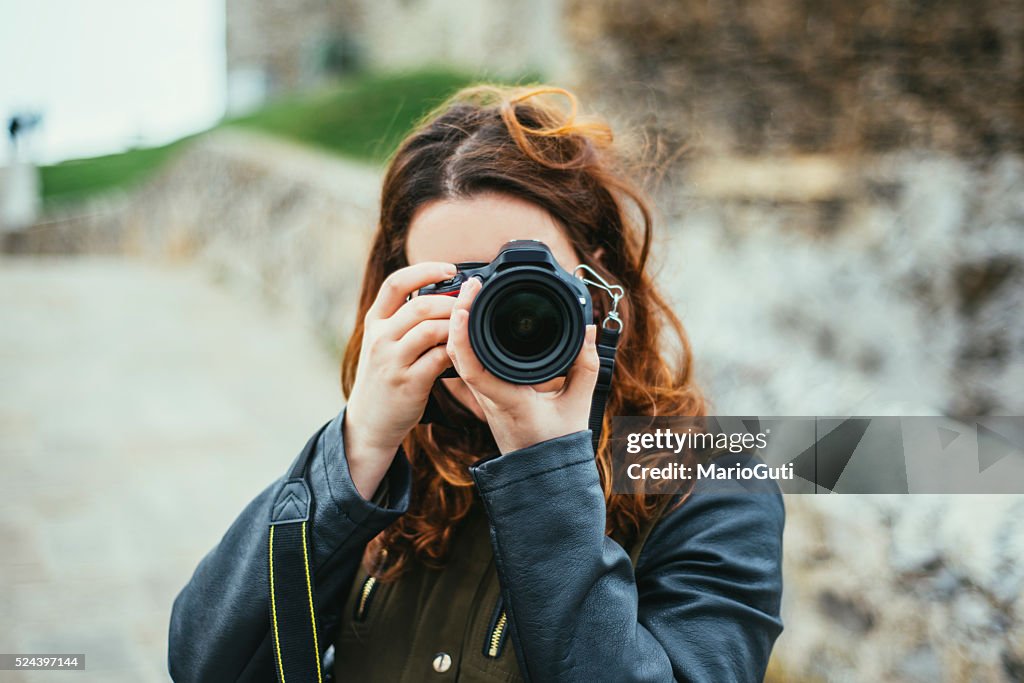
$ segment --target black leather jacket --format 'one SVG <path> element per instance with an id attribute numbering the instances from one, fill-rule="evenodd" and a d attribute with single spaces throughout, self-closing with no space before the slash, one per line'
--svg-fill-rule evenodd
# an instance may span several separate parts
<path id="1" fill-rule="evenodd" d="M 625 550 L 605 534 L 605 505 L 589 431 L 581 431 L 477 462 L 470 469 L 485 506 L 513 646 L 525 681 L 686 681 L 715 683 L 762 681 L 773 643 L 783 628 L 780 617 L 783 501 L 774 483 L 701 480 L 687 502 L 666 514 L 652 530 L 634 569 Z M 271 503 L 285 475 L 261 492 L 241 513 L 218 544 L 204 557 L 174 603 L 170 620 L 168 666 L 174 681 L 275 681 L 268 606 L 267 547 Z M 324 648 L 332 641 L 338 618 L 321 607 L 334 604 L 350 590 L 365 544 L 408 509 L 412 473 L 405 455 L 399 452 L 386 475 L 389 505 L 363 500 L 350 479 L 343 447 L 343 411 L 324 429 L 311 462 L 309 479 L 314 498 L 312 555 Z"/>

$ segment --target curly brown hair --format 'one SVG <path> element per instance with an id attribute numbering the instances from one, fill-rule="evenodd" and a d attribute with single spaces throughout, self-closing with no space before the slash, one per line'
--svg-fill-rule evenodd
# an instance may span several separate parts
<path id="1" fill-rule="evenodd" d="M 630 178 L 629 159 L 614 142 L 610 125 L 598 118 L 578 116 L 576 96 L 562 88 L 482 85 L 461 90 L 423 119 L 392 155 L 384 175 L 379 222 L 363 279 L 356 324 L 342 361 L 342 386 L 347 397 L 355 380 L 363 332 L 363 318 L 388 274 L 407 265 L 405 246 L 407 231 L 417 208 L 436 200 L 500 193 L 527 200 L 547 210 L 560 223 L 582 260 L 608 280 L 622 284 L 627 294 L 619 306 L 624 323 L 613 384 L 607 403 L 603 435 L 595 457 L 606 499 L 606 533 L 617 529 L 630 538 L 655 512 L 655 496 L 611 493 L 611 457 L 607 438 L 611 415 L 705 415 L 705 402 L 693 379 L 691 349 L 683 325 L 660 294 L 647 270 L 652 241 L 653 219 L 649 201 Z M 398 578 L 413 559 L 435 568 L 443 566 L 457 522 L 467 515 L 477 494 L 467 467 L 495 447 L 486 426 L 450 396 L 439 380 L 431 391 L 456 428 L 420 424 L 402 442 L 414 476 L 409 510 L 369 543 L 363 558 L 364 566 L 385 582 Z M 601 320 L 609 305 L 595 296 L 595 320 Z M 557 105 L 556 97 L 568 99 L 569 111 Z"/>

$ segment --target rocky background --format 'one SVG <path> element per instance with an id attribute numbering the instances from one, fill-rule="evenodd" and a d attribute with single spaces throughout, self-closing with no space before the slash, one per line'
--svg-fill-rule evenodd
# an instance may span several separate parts
<path id="1" fill-rule="evenodd" d="M 576 55 L 576 83 L 586 107 L 605 112 L 625 130 L 641 130 L 660 166 L 650 188 L 662 215 L 656 259 L 661 278 L 693 338 L 698 372 L 718 413 L 773 415 L 991 415 L 1024 413 L 1024 48 L 1024 7 L 1018 2 L 851 2 L 660 3 L 646 0 L 565 1 L 563 26 Z M 770 669 L 771 681 L 1024 681 L 1024 535 L 1019 524 L 1024 498 L 1014 496 L 789 496 L 784 631 Z M 251 135 L 222 132 L 189 146 L 138 194 L 101 199 L 7 239 L 8 252 L 107 252 L 198 260 L 227 280 L 303 313 L 335 354 L 352 326 L 351 308 L 375 211 L 379 171 Z"/>
<path id="2" fill-rule="evenodd" d="M 642 126 L 673 163 L 671 180 L 662 184 L 661 205 L 672 231 L 663 254 L 684 281 L 674 288 L 686 292 L 697 328 L 727 307 L 776 352 L 773 358 L 830 363 L 819 379 L 834 386 L 819 393 L 803 378 L 796 389 L 770 372 L 753 344 L 757 364 L 718 383 L 751 379 L 764 386 L 749 400 L 729 393 L 730 409 L 826 412 L 885 408 L 881 401 L 950 415 L 1019 414 L 1024 408 L 1024 317 L 1019 315 L 1024 269 L 1024 8 L 1015 2 L 917 3 L 852 2 L 658 3 L 603 0 L 567 4 L 567 27 L 587 59 L 580 66 L 584 93 L 627 121 Z M 716 338 L 707 351 L 712 354 L 729 342 Z M 730 358 L 746 355 L 739 349 L 729 349 Z"/>
<path id="3" fill-rule="evenodd" d="M 699 369 L 721 414 L 850 415 L 1020 415 L 1024 409 L 1024 8 L 1019 2 L 851 2 L 660 3 L 603 0 L 567 3 L 569 31 L 587 59 L 580 64 L 583 90 L 625 121 L 641 125 L 671 166 L 657 194 L 667 228 L 660 254 L 665 281 L 692 335 Z M 1018 523 L 1024 500 L 1013 496 L 789 496 L 783 633 L 769 677 L 778 681 L 1024 681 L 1024 536 Z"/>
<path id="4" fill-rule="evenodd" d="M 579 60 L 582 79 L 590 79 L 611 102 L 643 102 L 645 115 L 656 112 L 657 126 L 699 141 L 702 149 L 749 154 L 812 152 L 878 153 L 913 148 L 940 150 L 973 157 L 1024 150 L 1024 113 L 1021 109 L 1021 87 L 1024 83 L 1024 6 L 1011 0 L 888 2 L 877 0 L 853 0 L 840 5 L 819 0 L 773 0 L 659 3 L 647 0 L 567 0 L 565 28 L 584 59 Z"/>

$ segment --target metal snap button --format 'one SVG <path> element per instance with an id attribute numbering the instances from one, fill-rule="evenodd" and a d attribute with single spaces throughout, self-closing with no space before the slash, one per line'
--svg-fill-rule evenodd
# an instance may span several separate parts
<path id="1" fill-rule="evenodd" d="M 433 669 L 439 673 L 444 673 L 450 669 L 452 662 L 451 656 L 448 653 L 443 652 L 436 654 L 433 660 Z"/>

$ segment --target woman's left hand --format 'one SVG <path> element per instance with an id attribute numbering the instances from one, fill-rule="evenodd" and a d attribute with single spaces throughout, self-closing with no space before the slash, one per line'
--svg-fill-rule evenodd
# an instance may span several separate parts
<path id="1" fill-rule="evenodd" d="M 543 441 L 587 429 L 592 398 L 599 370 L 599 359 L 596 346 L 596 325 L 587 325 L 584 344 L 560 389 L 548 392 L 539 391 L 530 385 L 519 385 L 504 381 L 485 369 L 473 351 L 469 341 L 468 326 L 470 305 L 482 286 L 478 278 L 470 278 L 462 286 L 451 315 L 447 347 L 448 353 L 458 374 L 472 392 L 483 411 L 496 443 L 502 454 L 530 446 Z"/>

